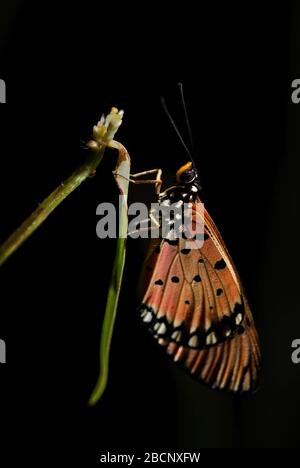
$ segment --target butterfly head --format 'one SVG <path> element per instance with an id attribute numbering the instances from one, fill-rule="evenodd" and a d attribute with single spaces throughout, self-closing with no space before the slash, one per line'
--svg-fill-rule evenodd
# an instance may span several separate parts
<path id="1" fill-rule="evenodd" d="M 179 169 L 176 174 L 176 179 L 177 183 L 184 185 L 190 185 L 194 183 L 198 178 L 198 174 L 195 168 L 194 167 L 192 162 L 188 162 Z"/>

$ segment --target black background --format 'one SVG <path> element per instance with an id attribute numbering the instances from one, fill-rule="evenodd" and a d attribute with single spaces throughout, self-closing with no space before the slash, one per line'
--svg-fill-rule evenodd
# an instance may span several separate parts
<path id="1" fill-rule="evenodd" d="M 299 44 L 299 6 L 296 1 L 279 5 L 247 2 L 236 5 L 191 2 L 179 5 L 153 2 L 134 6 L 79 4 L 63 12 L 60 7 L 18 1 L 1 6 L 1 77 L 7 84 L 7 104 L 0 107 L 1 128 L 0 241 L 4 240 L 50 191 L 56 187 L 87 156 L 79 141 L 86 141 L 100 114 L 115 106 L 125 110 L 124 122 L 116 137 L 131 153 L 133 172 L 162 166 L 166 185 L 171 182 L 175 172 L 187 158 L 161 109 L 159 97 L 164 94 L 179 126 L 185 129 L 176 82 L 183 81 L 196 147 L 205 203 L 221 231 L 243 279 L 261 338 L 264 362 L 260 390 L 252 397 L 240 398 L 211 391 L 177 370 L 140 326 L 136 316 L 136 284 L 146 245 L 129 240 L 127 263 L 112 347 L 109 383 L 103 399 L 96 408 L 87 408 L 87 401 L 97 377 L 99 338 L 115 245 L 115 240 L 98 240 L 95 235 L 96 207 L 100 202 L 115 200 L 118 194 L 111 172 L 117 159 L 113 151 L 108 151 L 96 175 L 77 190 L 0 270 L 1 298 L 0 337 L 7 342 L 7 365 L 1 365 L 1 415 L 3 451 L 10 440 L 15 440 L 19 450 L 9 451 L 11 457 L 33 458 L 38 453 L 55 455 L 60 446 L 68 457 L 71 453 L 95 460 L 101 448 L 126 448 L 295 447 L 299 446 L 299 419 L 300 366 L 291 362 L 291 341 L 300 337 L 298 217 L 299 183 L 299 109 L 291 100 L 291 81 L 300 77 Z M 153 200 L 152 188 L 131 187 L 131 200 Z"/>

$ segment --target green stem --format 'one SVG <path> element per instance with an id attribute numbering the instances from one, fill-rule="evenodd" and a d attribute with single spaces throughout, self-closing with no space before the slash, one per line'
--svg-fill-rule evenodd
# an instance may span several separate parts
<path id="1" fill-rule="evenodd" d="M 120 217 L 119 221 L 120 231 L 117 243 L 116 252 L 108 294 L 105 313 L 101 335 L 100 352 L 100 369 L 97 383 L 88 403 L 92 405 L 97 402 L 105 390 L 108 376 L 110 347 L 120 291 L 125 261 L 128 219 L 127 214 L 127 200 L 130 172 L 130 158 L 125 147 L 113 139 L 115 134 L 122 122 L 123 112 L 112 107 L 110 114 L 105 119 L 104 115 L 93 129 L 93 139 L 88 144 L 91 151 L 86 160 L 71 176 L 51 193 L 8 239 L 4 243 L 0 248 L 0 267 L 43 222 L 67 196 L 71 194 L 81 183 L 94 173 L 103 157 L 106 146 L 118 149 L 119 153 L 115 176 L 121 195 Z"/>
<path id="2" fill-rule="evenodd" d="M 119 149 L 119 157 L 115 171 L 116 175 L 116 181 L 121 194 L 120 201 L 119 228 L 119 236 L 117 242 L 116 251 L 106 305 L 105 313 L 101 331 L 99 365 L 100 365 L 98 380 L 89 400 L 89 405 L 95 405 L 101 397 L 107 385 L 109 366 L 109 356 L 113 331 L 116 315 L 124 268 L 126 252 L 126 241 L 128 224 L 127 201 L 130 172 L 130 158 L 125 148 L 119 143 L 114 141 L 111 146 Z"/>
<path id="3" fill-rule="evenodd" d="M 125 249 L 125 245 L 126 239 L 122 239 L 118 238 L 114 263 L 107 299 L 107 301 L 104 318 L 102 326 L 100 344 L 100 357 L 99 361 L 100 369 L 99 376 L 97 382 L 89 400 L 89 405 L 93 406 L 97 403 L 103 394 L 107 385 L 109 368 L 109 358 L 111 342 L 117 309 L 118 300 L 120 291 L 119 285 L 121 284 L 125 261 L 125 257 L 123 253 Z"/>
<path id="4" fill-rule="evenodd" d="M 88 156 L 87 160 L 65 181 L 50 194 L 38 207 L 17 229 L 4 243 L 0 248 L 0 267 L 45 220 L 65 198 L 71 194 L 80 184 L 93 174 L 103 157 L 105 149 L 104 145 L 97 149 L 93 149 Z"/>

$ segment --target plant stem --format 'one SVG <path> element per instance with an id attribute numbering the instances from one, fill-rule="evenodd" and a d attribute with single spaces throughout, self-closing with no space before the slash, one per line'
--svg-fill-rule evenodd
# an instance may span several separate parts
<path id="1" fill-rule="evenodd" d="M 120 199 L 119 230 L 119 236 L 117 242 L 116 251 L 108 294 L 104 318 L 101 333 L 99 362 L 100 366 L 98 379 L 89 401 L 89 405 L 95 405 L 101 397 L 106 387 L 107 383 L 109 367 L 109 356 L 113 331 L 116 315 L 124 268 L 126 252 L 126 243 L 128 224 L 127 201 L 130 171 L 130 158 L 126 149 L 119 142 L 112 141 L 110 146 L 119 150 L 119 156 L 115 171 L 115 178 L 121 194 Z"/>
<path id="2" fill-rule="evenodd" d="M 89 401 L 90 406 L 95 404 L 103 394 L 107 384 L 109 365 L 109 356 L 112 337 L 125 262 L 127 230 L 128 226 L 127 199 L 130 174 L 130 158 L 125 147 L 113 139 L 116 132 L 122 122 L 123 112 L 113 108 L 105 119 L 104 115 L 93 129 L 93 139 L 87 144 L 91 150 L 86 160 L 69 178 L 53 191 L 21 225 L 4 243 L 0 248 L 0 267 L 43 222 L 67 196 L 71 194 L 80 184 L 95 172 L 104 155 L 106 146 L 117 149 L 119 153 L 115 174 L 115 178 L 121 194 L 120 201 L 119 236 L 117 242 L 116 253 L 114 261 L 111 280 L 108 293 L 104 319 L 101 333 L 100 352 L 100 368 L 97 383 Z"/>
<path id="3" fill-rule="evenodd" d="M 93 128 L 93 139 L 88 144 L 90 151 L 86 160 L 71 176 L 51 193 L 38 207 L 4 243 L 0 248 L 0 267 L 45 220 L 65 198 L 69 195 L 85 180 L 94 173 L 102 159 L 105 151 L 105 147 L 110 145 L 113 140 L 114 136 L 121 124 L 124 112 L 113 107 L 110 112 L 106 117 L 103 115 L 98 123 Z"/>
<path id="4" fill-rule="evenodd" d="M 73 173 L 70 177 L 54 190 L 37 208 L 16 230 L 4 243 L 0 248 L 0 267 L 45 220 L 65 198 L 71 194 L 80 184 L 93 174 L 103 157 L 105 149 L 105 145 L 103 145 L 99 148 L 91 150 L 86 161 L 77 169 Z"/>

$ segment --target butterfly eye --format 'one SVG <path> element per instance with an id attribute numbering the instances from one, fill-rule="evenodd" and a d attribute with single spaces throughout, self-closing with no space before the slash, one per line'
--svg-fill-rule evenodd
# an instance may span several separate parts
<path id="1" fill-rule="evenodd" d="M 189 184 L 193 182 L 194 182 L 197 177 L 197 175 L 196 171 L 193 167 L 191 162 L 189 162 L 178 170 L 176 174 L 176 179 L 178 183 L 183 184 Z"/>
<path id="2" fill-rule="evenodd" d="M 187 170 L 178 175 L 178 182 L 182 184 L 189 184 L 195 181 L 196 177 L 196 173 L 194 169 L 189 169 L 191 170 Z"/>

